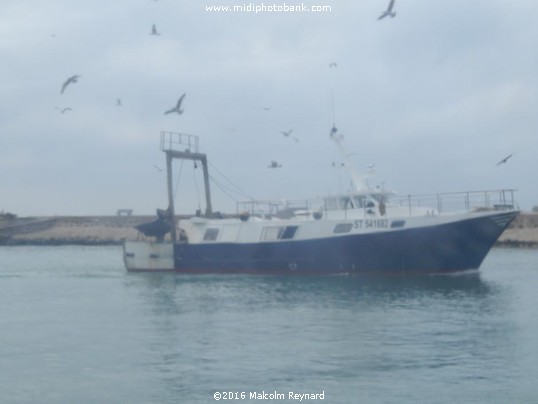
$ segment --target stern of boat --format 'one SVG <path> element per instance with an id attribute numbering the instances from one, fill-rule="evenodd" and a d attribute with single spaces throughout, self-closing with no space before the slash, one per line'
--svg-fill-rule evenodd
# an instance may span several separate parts
<path id="1" fill-rule="evenodd" d="M 174 270 L 174 251 L 172 243 L 159 243 L 137 242 L 125 242 L 123 245 L 123 258 L 127 271 L 170 271 Z"/>

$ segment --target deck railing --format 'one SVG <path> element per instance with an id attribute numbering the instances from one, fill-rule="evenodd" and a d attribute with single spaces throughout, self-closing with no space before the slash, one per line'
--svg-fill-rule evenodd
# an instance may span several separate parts
<path id="1" fill-rule="evenodd" d="M 322 199 L 311 199 L 309 200 L 284 200 L 276 201 L 256 200 L 237 202 L 237 214 L 248 213 L 253 216 L 260 217 L 273 217 L 286 218 L 299 215 L 304 214 L 318 210 L 324 210 L 324 203 Z"/>
<path id="2" fill-rule="evenodd" d="M 387 203 L 387 214 L 391 206 L 398 206 L 406 209 L 409 216 L 418 215 L 423 215 L 426 208 L 430 214 L 444 214 L 488 210 L 502 210 L 518 208 L 515 198 L 516 189 L 501 189 L 495 190 L 473 191 L 401 196 L 392 196 Z M 262 201 L 256 200 L 237 203 L 237 214 L 248 212 L 251 216 L 266 217 L 272 216 L 284 218 L 304 214 L 315 211 L 326 211 L 327 207 L 323 199 L 312 199 L 308 200 L 300 200 Z"/>
<path id="3" fill-rule="evenodd" d="M 517 204 L 515 198 L 516 189 L 499 189 L 497 190 L 471 191 L 461 192 L 443 193 L 424 195 L 412 195 L 393 197 L 392 202 L 409 208 L 410 212 L 415 208 L 435 208 L 439 214 L 447 213 L 476 211 L 485 210 L 500 210 L 517 208 Z"/>

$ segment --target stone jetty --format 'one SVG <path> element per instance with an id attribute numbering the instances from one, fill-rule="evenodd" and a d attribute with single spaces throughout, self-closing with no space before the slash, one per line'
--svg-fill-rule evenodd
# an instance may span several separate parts
<path id="1" fill-rule="evenodd" d="M 119 244 L 127 240 L 136 240 L 140 235 L 134 227 L 139 224 L 155 220 L 155 216 L 70 216 L 36 217 L 17 218 L 0 221 L 0 245 L 63 245 L 67 244 L 88 245 L 104 245 Z"/>

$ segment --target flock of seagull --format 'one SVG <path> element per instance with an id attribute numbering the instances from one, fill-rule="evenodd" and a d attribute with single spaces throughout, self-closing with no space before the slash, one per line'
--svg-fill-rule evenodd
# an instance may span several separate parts
<path id="1" fill-rule="evenodd" d="M 182 114 L 185 111 L 181 107 L 182 102 L 186 95 L 185 92 L 179 99 L 175 106 L 168 110 L 163 113 L 166 115 L 172 113 Z M 70 77 L 62 84 L 60 94 L 63 94 L 67 87 L 71 84 L 77 83 L 78 79 L 82 76 L 78 75 L 74 75 Z M 63 114 L 68 111 L 72 111 L 72 108 L 69 107 L 61 108 L 57 106 L 55 108 Z M 116 102 L 116 106 L 121 106 L 122 102 L 119 97 Z M 152 26 L 155 28 L 155 25 Z M 161 34 L 156 34 L 159 35 Z"/>
<path id="2" fill-rule="evenodd" d="M 186 94 L 184 93 L 179 99 L 175 106 L 168 110 L 163 113 L 166 115 L 172 113 L 182 114 L 184 112 L 181 108 L 181 105 Z M 82 76 L 76 74 L 67 78 L 65 82 L 61 86 L 60 94 L 63 94 L 69 85 L 77 83 L 79 78 Z M 157 29 L 156 24 L 152 24 L 150 35 L 156 36 L 160 36 L 161 34 Z M 68 111 L 72 111 L 72 108 L 69 107 L 61 108 L 57 106 L 55 108 L 61 113 L 63 114 Z M 116 102 L 116 106 L 121 106 L 122 102 L 119 97 Z M 158 1 L 154 0 L 152 1 Z"/>
<path id="3" fill-rule="evenodd" d="M 175 106 L 164 112 L 164 115 L 175 113 L 179 115 L 183 114 L 182 103 L 187 93 L 183 93 L 178 100 Z M 386 10 L 378 17 L 378 21 L 389 16 L 393 19 L 396 15 L 396 11 L 393 11 L 395 0 L 390 0 Z M 62 84 L 60 94 L 63 94 L 66 89 L 69 85 L 77 83 L 81 75 L 72 75 Z M 152 24 L 150 35 L 159 36 L 162 34 L 157 30 L 156 24 Z M 507 162 L 512 157 L 514 153 L 512 153 L 501 160 L 495 165 L 498 166 Z M 282 168 L 281 164 L 273 160 L 268 167 L 271 168 Z M 73 111 L 70 107 L 63 108 L 55 107 L 59 112 L 63 114 L 68 111 Z M 290 129 L 286 131 L 281 131 L 281 134 L 288 138 L 292 135 L 293 129 Z M 339 65 L 335 62 L 331 62 L 328 68 L 335 68 Z M 121 106 L 122 104 L 121 99 L 118 98 L 116 105 Z M 271 107 L 264 107 L 264 111 L 270 111 Z M 293 138 L 295 142 L 299 142 L 298 138 L 294 136 Z"/>
<path id="4" fill-rule="evenodd" d="M 381 15 L 378 20 L 382 19 L 388 16 L 395 18 L 396 12 L 392 11 L 394 6 L 395 0 L 391 0 L 387 8 Z M 184 93 L 179 99 L 176 106 L 164 112 L 165 115 L 172 113 L 182 114 L 183 110 L 181 109 L 181 105 L 185 95 Z M 63 94 L 67 87 L 71 84 L 77 83 L 78 79 L 82 76 L 78 75 L 71 76 L 62 84 L 60 94 Z M 161 34 L 157 29 L 156 24 L 152 24 L 150 35 L 156 36 L 160 36 Z M 57 109 L 63 114 L 67 111 L 72 111 L 72 109 L 68 107 L 64 108 L 54 107 Z M 329 66 L 330 68 L 337 67 L 337 62 L 332 62 Z M 121 99 L 117 99 L 117 106 L 122 106 Z M 285 132 L 281 132 L 288 137 L 291 132 L 290 130 L 289 133 Z M 267 111 L 271 109 L 267 107 L 263 109 Z M 294 138 L 296 142 L 299 139 Z"/>
<path id="5" fill-rule="evenodd" d="M 395 0 L 390 0 L 387 8 L 381 15 L 378 19 L 378 21 L 388 16 L 392 18 L 396 17 L 396 13 L 393 9 Z M 276 161 L 272 160 L 268 167 L 273 169 L 282 167 L 282 165 Z M 289 137 L 293 131 L 293 129 L 289 129 L 291 130 L 281 132 L 285 137 Z M 339 65 L 335 62 L 331 62 L 329 65 L 329 68 L 335 68 Z M 297 142 L 300 140 L 296 137 L 292 138 Z M 263 109 L 267 111 L 271 109 L 267 107 Z"/>
<path id="6" fill-rule="evenodd" d="M 378 21 L 384 18 L 389 16 L 393 19 L 396 15 L 396 13 L 397 12 L 393 11 L 395 0 L 390 0 L 386 10 L 382 12 L 382 14 L 378 17 Z M 497 166 L 504 164 L 512 157 L 514 153 L 512 153 L 507 156 L 498 162 L 496 165 Z M 332 63 L 331 62 L 330 67 L 336 67 L 337 65 L 336 63 Z"/>

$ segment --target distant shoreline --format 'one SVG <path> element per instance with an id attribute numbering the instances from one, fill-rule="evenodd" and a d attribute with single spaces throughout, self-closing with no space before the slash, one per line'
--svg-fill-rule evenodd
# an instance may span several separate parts
<path id="1" fill-rule="evenodd" d="M 538 212 L 521 212 L 503 233 L 497 242 L 497 246 L 507 247 L 538 248 Z"/>
<path id="2" fill-rule="evenodd" d="M 0 246 L 34 245 L 39 246 L 84 245 L 91 246 L 120 245 L 125 241 L 134 241 L 142 238 L 134 226 L 155 220 L 156 216 L 136 216 L 65 216 L 17 218 L 0 221 Z M 504 247 L 531 248 L 538 248 L 538 213 L 523 212 L 514 220 L 497 241 L 496 246 Z"/>
<path id="3" fill-rule="evenodd" d="M 140 237 L 134 226 L 155 220 L 154 216 L 63 216 L 18 218 L 0 223 L 0 245 L 8 246 L 25 245 L 41 245 L 45 246 L 72 245 L 119 245 L 126 241 L 135 240 Z"/>

